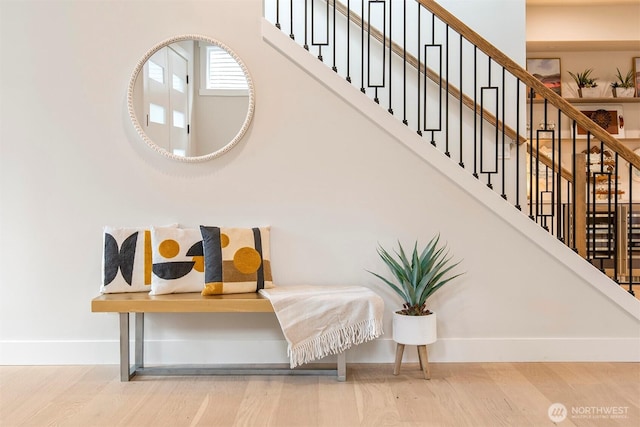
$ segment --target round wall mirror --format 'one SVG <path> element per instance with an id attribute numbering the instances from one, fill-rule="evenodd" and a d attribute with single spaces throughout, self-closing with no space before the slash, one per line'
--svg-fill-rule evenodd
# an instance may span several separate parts
<path id="1" fill-rule="evenodd" d="M 238 143 L 248 128 L 254 112 L 254 91 L 252 81 L 245 65 L 232 50 L 219 41 L 201 35 L 183 35 L 166 40 L 151 48 L 138 63 L 131 77 L 128 90 L 128 109 L 131 120 L 138 133 L 145 142 L 160 153 L 172 159 L 189 162 L 203 161 L 218 157 Z"/>

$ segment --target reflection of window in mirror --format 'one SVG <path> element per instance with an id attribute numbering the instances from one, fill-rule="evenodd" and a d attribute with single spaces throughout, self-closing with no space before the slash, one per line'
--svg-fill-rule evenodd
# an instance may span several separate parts
<path id="1" fill-rule="evenodd" d="M 248 83 L 242 68 L 228 52 L 218 46 L 202 43 L 200 43 L 200 58 L 201 64 L 200 95 L 211 96 L 248 96 Z"/>
<path id="2" fill-rule="evenodd" d="M 164 68 L 161 66 L 150 60 L 149 59 L 148 68 L 148 77 L 153 80 L 161 84 L 165 83 L 164 82 Z"/>

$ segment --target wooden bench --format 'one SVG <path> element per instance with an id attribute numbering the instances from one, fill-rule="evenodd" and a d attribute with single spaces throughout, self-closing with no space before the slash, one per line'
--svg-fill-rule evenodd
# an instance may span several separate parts
<path id="1" fill-rule="evenodd" d="M 110 312 L 119 313 L 120 341 L 120 381 L 128 381 L 136 375 L 283 375 L 336 375 L 339 381 L 346 381 L 346 361 L 345 352 L 338 354 L 336 369 L 321 369 L 301 368 L 291 369 L 284 364 L 230 365 L 178 366 L 170 367 L 164 366 L 144 367 L 144 313 L 257 313 L 274 311 L 270 301 L 258 293 L 234 294 L 210 296 L 202 296 L 198 293 L 186 293 L 151 296 L 147 293 L 115 293 L 100 295 L 91 301 L 91 312 Z M 134 364 L 130 364 L 129 333 L 129 321 L 131 313 L 135 313 Z"/>

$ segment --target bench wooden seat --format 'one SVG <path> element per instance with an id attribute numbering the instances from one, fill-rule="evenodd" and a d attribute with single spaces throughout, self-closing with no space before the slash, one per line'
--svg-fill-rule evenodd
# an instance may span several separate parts
<path id="1" fill-rule="evenodd" d="M 141 293 L 126 293 L 104 294 L 93 299 L 91 305 L 93 312 L 111 312 L 148 313 L 152 312 L 173 313 L 216 312 L 273 312 L 273 308 L 269 300 L 258 293 L 230 294 L 225 295 L 203 296 L 199 293 L 184 293 L 161 295 L 152 295 Z"/>
<path id="2" fill-rule="evenodd" d="M 336 375 L 339 381 L 346 381 L 346 359 L 345 352 L 338 354 L 337 369 L 313 369 L 303 368 L 289 369 L 288 365 L 261 364 L 257 365 L 220 365 L 162 367 L 144 367 L 144 313 L 247 313 L 274 312 L 270 301 L 259 293 L 253 293 L 203 296 L 199 293 L 183 293 L 151 296 L 147 293 L 115 293 L 113 294 L 102 294 L 91 301 L 91 312 L 108 312 L 119 313 L 120 333 L 120 371 L 121 381 L 129 381 L 134 375 L 231 375 L 246 374 L 275 375 L 279 374 L 294 375 Z M 130 313 L 135 313 L 135 363 L 130 365 L 129 334 L 129 323 Z"/>

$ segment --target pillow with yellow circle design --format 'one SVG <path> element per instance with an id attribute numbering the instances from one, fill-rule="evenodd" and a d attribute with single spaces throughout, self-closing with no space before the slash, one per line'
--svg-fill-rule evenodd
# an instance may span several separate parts
<path id="1" fill-rule="evenodd" d="M 200 226 L 203 242 L 205 273 L 205 283 L 201 295 L 212 295 L 238 293 L 256 292 L 260 289 L 273 287 L 270 259 L 269 227 L 243 228 Z"/>
<path id="2" fill-rule="evenodd" d="M 194 228 L 189 229 L 162 227 L 155 227 L 151 229 L 152 240 L 152 259 L 153 259 L 151 288 L 150 295 L 157 295 L 175 293 L 200 292 L 204 283 L 204 262 L 202 242 L 202 237 L 199 230 Z"/>

